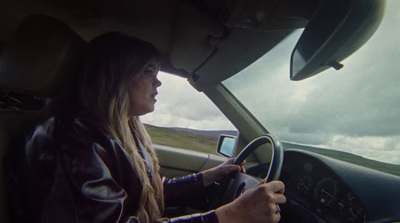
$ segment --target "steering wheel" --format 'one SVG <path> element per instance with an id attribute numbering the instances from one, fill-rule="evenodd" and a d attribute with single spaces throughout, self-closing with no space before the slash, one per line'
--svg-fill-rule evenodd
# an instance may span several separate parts
<path id="1" fill-rule="evenodd" d="M 234 200 L 246 191 L 251 188 L 257 185 L 261 182 L 260 180 L 252 176 L 242 173 L 235 173 L 225 177 L 220 183 L 212 199 L 211 203 L 210 208 L 213 209 L 230 202 Z M 240 165 L 255 149 L 264 144 L 270 143 L 272 147 L 272 156 L 269 168 L 265 178 L 262 181 L 267 182 L 279 179 L 282 167 L 284 155 L 284 151 L 282 145 L 276 137 L 271 135 L 265 135 L 255 139 L 249 143 L 235 159 L 234 164 Z"/>

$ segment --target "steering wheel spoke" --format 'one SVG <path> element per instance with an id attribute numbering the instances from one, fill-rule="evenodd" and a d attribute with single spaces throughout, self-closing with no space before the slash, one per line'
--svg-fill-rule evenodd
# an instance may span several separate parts
<path id="1" fill-rule="evenodd" d="M 261 181 L 254 177 L 247 174 L 242 173 L 232 174 L 227 176 L 221 181 L 220 185 L 217 189 L 211 203 L 210 208 L 214 209 L 222 205 L 230 202 L 234 200 L 246 191 L 256 186 L 261 182 L 268 182 L 274 180 L 278 180 L 280 176 L 281 171 L 283 162 L 284 152 L 282 145 L 276 137 L 271 135 L 266 135 L 257 138 L 250 142 L 235 159 L 234 164 L 242 164 L 245 159 L 257 148 L 263 144 L 270 143 L 272 148 L 272 156 L 268 172 L 265 178 Z"/>

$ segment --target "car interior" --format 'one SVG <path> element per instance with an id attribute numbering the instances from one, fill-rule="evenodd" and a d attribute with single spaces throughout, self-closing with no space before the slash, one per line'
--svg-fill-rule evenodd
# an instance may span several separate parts
<path id="1" fill-rule="evenodd" d="M 23 171 L 27 164 L 22 161 L 24 154 L 24 137 L 40 109 L 67 90 L 76 75 L 82 75 L 86 43 L 94 37 L 109 31 L 115 31 L 151 42 L 160 50 L 162 57 L 162 71 L 185 78 L 197 91 L 202 92 L 214 103 L 233 124 L 239 132 L 228 154 L 237 158 L 236 162 L 247 161 L 247 174 L 239 174 L 218 190 L 210 209 L 232 200 L 242 192 L 261 181 L 280 180 L 285 183 L 288 202 L 282 206 L 282 222 L 400 222 L 400 177 L 363 167 L 310 152 L 282 147 L 278 138 L 272 135 L 229 91 L 221 82 L 236 74 L 267 53 L 296 29 L 305 28 L 293 52 L 290 79 L 295 80 L 306 79 L 330 67 L 341 69 L 340 62 L 357 50 L 372 36 L 384 14 L 385 0 L 279 0 L 264 1 L 226 0 L 153 0 L 147 1 L 127 0 L 111 1 L 73 0 L 69 1 L 25 0 L 0 1 L 0 155 L 2 168 L 0 182 L 0 222 L 9 222 L 9 208 L 17 198 L 7 196 L 7 190 L 21 188 L 5 188 L 7 175 L 15 171 Z M 155 148 L 160 159 L 162 172 L 165 176 L 174 177 L 202 171 L 222 163 L 227 157 L 186 151 Z M 6 164 L 13 168 L 4 170 Z"/>

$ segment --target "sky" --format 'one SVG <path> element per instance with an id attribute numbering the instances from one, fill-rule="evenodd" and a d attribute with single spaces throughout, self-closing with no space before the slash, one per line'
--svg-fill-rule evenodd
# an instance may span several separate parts
<path id="1" fill-rule="evenodd" d="M 301 31 L 287 38 L 283 44 L 277 47 L 254 64 L 234 77 L 224 82 L 227 87 L 235 89 L 234 93 L 270 131 L 284 141 L 313 145 L 350 152 L 369 158 L 391 163 L 400 164 L 400 49 L 400 13 L 400 1 L 388 0 L 385 17 L 377 31 L 365 45 L 350 57 L 343 61 L 344 68 L 338 71 L 330 69 L 303 81 L 289 81 L 289 74 L 290 55 Z M 192 88 L 185 79 L 160 72 L 159 78 L 163 83 L 159 90 L 155 112 L 142 117 L 143 122 L 159 126 L 180 127 L 207 130 L 235 129 L 218 109 L 201 93 Z M 252 90 L 242 87 L 244 80 L 248 81 L 250 76 L 254 76 L 254 83 L 248 83 Z"/>

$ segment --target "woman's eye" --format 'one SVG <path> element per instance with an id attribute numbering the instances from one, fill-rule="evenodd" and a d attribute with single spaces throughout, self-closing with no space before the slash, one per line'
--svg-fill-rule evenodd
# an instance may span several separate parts
<path id="1" fill-rule="evenodd" d="M 144 74 L 145 72 L 145 74 L 150 76 L 154 75 L 154 72 L 151 70 L 145 70 Z"/>

